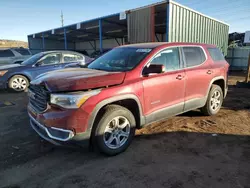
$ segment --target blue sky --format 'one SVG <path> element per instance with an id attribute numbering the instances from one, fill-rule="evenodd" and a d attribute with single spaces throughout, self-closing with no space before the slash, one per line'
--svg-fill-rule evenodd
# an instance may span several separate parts
<path id="1" fill-rule="evenodd" d="M 161 1 L 159 0 L 17 0 L 0 0 L 0 39 L 10 39 L 27 41 L 27 35 L 30 34 L 58 27 L 61 25 L 60 19 L 61 9 L 64 14 L 64 21 L 65 25 L 76 23 L 85 20 L 119 12 Z M 250 5 L 249 0 L 240 0 L 236 1 L 230 0 L 175 0 L 178 2 L 202 13 L 223 21 L 230 24 L 230 32 L 238 31 L 239 32 L 243 32 L 250 29 Z"/>

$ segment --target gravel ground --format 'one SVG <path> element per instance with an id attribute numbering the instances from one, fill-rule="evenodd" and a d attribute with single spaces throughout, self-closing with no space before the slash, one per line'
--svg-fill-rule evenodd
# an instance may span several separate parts
<path id="1" fill-rule="evenodd" d="M 15 102 L 14 106 L 0 107 L 0 187 L 18 188 L 62 187 L 138 187 L 160 187 L 179 188 L 208 187 L 219 188 L 223 187 L 244 188 L 250 187 L 250 93 L 250 89 L 237 87 L 236 81 L 245 79 L 239 76 L 231 76 L 229 91 L 222 110 L 216 116 L 210 117 L 203 116 L 199 111 L 192 111 L 151 125 L 138 131 L 132 144 L 126 152 L 114 157 L 108 157 L 83 149 L 72 149 L 56 147 L 39 138 L 30 127 L 26 109 L 27 101 L 26 93 L 17 94 L 4 92 L 0 92 L 0 101 L 8 101 Z"/>

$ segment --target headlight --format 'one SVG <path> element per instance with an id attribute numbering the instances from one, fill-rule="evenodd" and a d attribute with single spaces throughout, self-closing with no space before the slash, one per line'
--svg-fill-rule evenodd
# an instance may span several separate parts
<path id="1" fill-rule="evenodd" d="M 100 93 L 101 90 L 97 90 L 90 91 L 78 93 L 58 94 L 51 94 L 50 96 L 50 100 L 51 104 L 54 104 L 60 106 L 64 108 L 71 109 L 76 109 L 78 108 L 89 98 Z"/>
<path id="2" fill-rule="evenodd" d="M 4 71 L 0 71 L 0 76 L 2 76 L 9 71 L 7 70 L 2 70 Z"/>

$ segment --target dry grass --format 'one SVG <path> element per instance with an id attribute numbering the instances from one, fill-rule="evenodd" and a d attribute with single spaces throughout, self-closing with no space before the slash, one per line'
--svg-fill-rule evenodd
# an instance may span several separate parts
<path id="1" fill-rule="evenodd" d="M 0 48 L 4 48 L 15 47 L 23 47 L 27 48 L 28 47 L 28 43 L 23 41 L 9 40 L 0 39 Z"/>

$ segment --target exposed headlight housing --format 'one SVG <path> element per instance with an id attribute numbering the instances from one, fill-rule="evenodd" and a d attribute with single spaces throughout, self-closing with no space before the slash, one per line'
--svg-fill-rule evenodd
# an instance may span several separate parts
<path id="1" fill-rule="evenodd" d="M 2 76 L 9 71 L 7 70 L 2 70 L 4 71 L 0 71 L 0 76 Z"/>
<path id="2" fill-rule="evenodd" d="M 51 94 L 50 97 L 50 103 L 53 104 L 60 106 L 67 109 L 75 109 L 79 108 L 82 104 L 86 102 L 87 99 L 100 93 L 101 90 L 99 88 L 98 90 L 94 90 L 85 92 L 81 92 L 62 94 Z"/>

